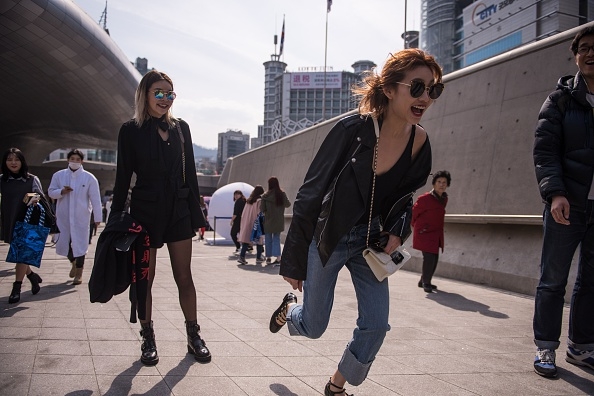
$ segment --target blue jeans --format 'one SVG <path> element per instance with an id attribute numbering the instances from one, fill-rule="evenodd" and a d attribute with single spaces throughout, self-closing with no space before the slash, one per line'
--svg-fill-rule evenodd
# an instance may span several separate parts
<path id="1" fill-rule="evenodd" d="M 580 350 L 594 350 L 594 315 L 592 310 L 594 306 L 594 201 L 589 199 L 586 212 L 579 212 L 574 209 L 570 210 L 570 225 L 563 225 L 556 223 L 550 212 L 550 206 L 546 206 L 544 212 L 544 233 L 541 264 L 541 277 L 536 293 L 533 325 L 535 342 L 538 348 L 558 349 L 561 331 L 565 290 L 573 256 L 577 248 L 581 243 L 577 275 L 571 300 L 568 337 L 568 344 Z"/>
<path id="2" fill-rule="evenodd" d="M 318 254 L 315 239 L 309 248 L 307 271 L 307 278 L 303 286 L 303 304 L 291 306 L 287 323 L 291 335 L 301 335 L 310 338 L 320 338 L 325 331 L 328 325 L 334 299 L 334 292 L 339 272 L 345 265 L 350 272 L 358 303 L 358 317 L 352 338 L 348 344 L 337 368 L 350 384 L 355 386 L 361 384 L 366 377 L 373 361 L 382 344 L 386 334 L 390 327 L 388 323 L 389 309 L 389 289 L 387 279 L 379 282 L 363 258 L 362 253 L 366 246 L 367 225 L 360 225 L 352 228 L 340 241 L 324 267 Z M 379 222 L 376 218 L 371 231 L 379 232 Z"/>
<path id="3" fill-rule="evenodd" d="M 280 257 L 281 255 L 280 233 L 265 233 L 265 249 L 266 257 Z"/>
<path id="4" fill-rule="evenodd" d="M 246 243 L 242 243 L 241 245 L 240 256 L 241 258 L 245 259 L 246 253 L 250 245 L 251 244 Z M 256 251 L 257 253 L 256 257 L 257 259 L 261 259 L 262 253 L 264 249 L 263 245 L 256 245 Z"/>

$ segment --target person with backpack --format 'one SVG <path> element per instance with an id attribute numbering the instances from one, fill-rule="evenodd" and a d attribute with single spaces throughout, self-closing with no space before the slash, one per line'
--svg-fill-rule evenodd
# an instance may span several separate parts
<path id="1" fill-rule="evenodd" d="M 577 33 L 570 46 L 578 68 L 576 76 L 564 76 L 559 79 L 556 90 L 547 97 L 539 113 L 533 152 L 534 163 L 541 196 L 545 205 L 543 215 L 544 234 L 540 267 L 540 279 L 536 292 L 533 324 L 534 338 L 537 350 L 533 365 L 536 373 L 545 377 L 557 377 L 556 352 L 560 344 L 565 290 L 574 252 L 580 245 L 580 252 L 576 279 L 571 299 L 566 359 L 569 363 L 594 369 L 594 316 L 591 311 L 594 304 L 594 182 L 594 26 L 588 26 Z"/>

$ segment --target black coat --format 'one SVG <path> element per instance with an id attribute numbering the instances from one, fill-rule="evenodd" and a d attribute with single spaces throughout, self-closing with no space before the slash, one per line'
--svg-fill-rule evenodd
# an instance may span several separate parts
<path id="1" fill-rule="evenodd" d="M 141 320 L 145 320 L 147 288 L 148 290 L 150 244 L 149 237 L 146 230 L 126 212 L 119 212 L 111 216 L 109 221 L 100 236 L 97 243 L 92 273 L 88 283 L 91 302 L 107 303 L 114 295 L 122 293 L 130 286 L 131 315 L 130 322 L 136 323 L 136 310 Z"/>
<path id="2" fill-rule="evenodd" d="M 373 176 L 372 165 L 376 139 L 373 121 L 371 117 L 356 114 L 344 118 L 335 125 L 326 137 L 308 170 L 303 184 L 299 190 L 294 204 L 293 217 L 285 242 L 281 262 L 280 274 L 294 279 L 305 280 L 307 271 L 307 257 L 309 246 L 313 238 L 318 242 L 318 251 L 323 264 L 325 265 L 341 237 L 350 230 L 365 213 Z M 410 234 L 410 223 L 414 191 L 425 184 L 431 168 L 431 149 L 428 137 L 398 186 L 395 186 L 391 201 L 381 209 L 383 229 L 401 238 L 403 243 Z"/>
<path id="3" fill-rule="evenodd" d="M 169 168 L 160 152 L 161 139 L 157 131 L 157 124 L 150 118 L 139 128 L 132 119 L 122 125 L 118 138 L 118 154 L 115 186 L 111 210 L 112 214 L 124 211 L 132 175 L 136 173 L 136 181 L 131 193 L 130 212 L 134 218 L 146 227 L 150 233 L 154 230 L 161 232 L 168 225 L 164 223 L 169 216 L 173 221 L 191 215 L 192 230 L 196 230 L 207 225 L 199 205 L 199 190 L 194 160 L 192 141 L 188 124 L 184 120 L 179 120 L 184 139 L 186 185 L 190 189 L 182 189 L 183 181 L 183 174 L 181 148 L 182 144 L 176 127 L 169 128 L 169 137 L 171 148 L 175 155 L 173 164 Z"/>
<path id="4" fill-rule="evenodd" d="M 594 174 L 594 120 L 592 107 L 586 100 L 587 88 L 582 76 L 579 72 L 575 77 L 571 76 L 562 77 L 557 84 L 557 89 L 547 97 L 540 111 L 536 130 L 533 153 L 536 175 L 542 199 L 550 205 L 553 196 L 565 196 L 573 209 L 585 211 L 589 193 Z"/>

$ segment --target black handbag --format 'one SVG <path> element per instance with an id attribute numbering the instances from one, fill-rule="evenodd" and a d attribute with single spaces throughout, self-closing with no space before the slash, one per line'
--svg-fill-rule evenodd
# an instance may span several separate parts
<path id="1" fill-rule="evenodd" d="M 44 210 L 45 216 L 44 226 L 50 229 L 49 234 L 55 234 L 60 233 L 56 220 L 56 215 L 51 204 L 47 200 L 43 195 L 40 195 L 39 201 L 38 203 L 42 206 Z"/>

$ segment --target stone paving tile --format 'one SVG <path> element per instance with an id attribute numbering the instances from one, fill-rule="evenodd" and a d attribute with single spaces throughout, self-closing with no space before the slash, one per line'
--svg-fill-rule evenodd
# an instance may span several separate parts
<path id="1" fill-rule="evenodd" d="M 16 373 L 29 374 L 33 372 L 34 363 L 35 359 L 35 355 L 28 354 L 24 355 L 19 354 L 17 358 L 10 354 L 0 354 L 0 373 Z M 1 393 L 1 387 L 0 390 Z"/>
<path id="2" fill-rule="evenodd" d="M 0 346 L 0 354 L 6 354 L 25 355 L 34 354 L 36 353 L 38 341 L 37 340 L 15 339 L 3 338 L 5 339 L 1 339 Z M 0 361 L 4 361 L 4 357 L 0 357 Z"/>
<path id="3" fill-rule="evenodd" d="M 40 332 L 39 339 L 44 340 L 68 340 L 72 341 L 77 340 L 79 341 L 88 339 L 87 332 L 86 328 L 70 328 L 48 327 L 43 327 Z"/>
<path id="4" fill-rule="evenodd" d="M 31 378 L 31 374 L 15 373 L 0 373 L 0 388 L 3 394 L 13 396 L 27 396 L 29 393 L 29 389 Z"/>
<path id="5" fill-rule="evenodd" d="M 30 388 L 28 394 L 30 396 L 46 396 L 50 395 L 63 396 L 69 394 L 84 396 L 91 396 L 100 395 L 96 377 L 94 375 L 48 374 L 32 374 Z"/>
<path id="6" fill-rule="evenodd" d="M 86 374 L 95 375 L 95 368 L 91 356 L 65 355 L 37 355 L 33 372 L 36 373 L 59 374 L 66 373 L 75 375 L 82 374 Z"/>
<path id="7" fill-rule="evenodd" d="M 278 267 L 238 266 L 229 246 L 194 245 L 192 264 L 198 299 L 197 312 L 202 334 L 213 355 L 212 363 L 200 364 L 187 352 L 184 319 L 180 308 L 166 248 L 159 250 L 157 272 L 153 293 L 155 301 L 153 317 L 160 360 L 157 366 L 144 366 L 139 362 L 140 348 L 139 323 L 129 323 L 130 305 L 127 292 L 116 296 L 106 303 L 90 303 L 87 282 L 90 275 L 95 237 L 89 251 L 83 285 L 74 287 L 66 276 L 71 265 L 51 248 L 45 249 L 44 264 L 38 271 L 44 280 L 40 294 L 32 296 L 26 287 L 19 304 L 6 304 L 14 276 L 14 267 L 0 270 L 0 395 L 22 395 L 117 396 L 130 394 L 167 395 L 321 395 L 352 334 L 357 317 L 355 295 L 348 271 L 341 272 L 337 283 L 335 305 L 327 331 L 317 340 L 289 336 L 286 327 L 274 335 L 267 330 L 270 316 L 290 288 L 278 275 Z M 533 298 L 437 277 L 438 293 L 427 294 L 417 287 L 418 273 L 402 271 L 390 278 L 390 330 L 365 382 L 358 386 L 347 386 L 348 392 L 360 395 L 579 395 L 594 394 L 594 371 L 569 364 L 563 360 L 563 344 L 558 354 L 559 378 L 551 381 L 533 374 L 532 363 L 535 348 L 532 339 Z M 568 308 L 563 313 L 564 324 L 561 339 L 567 339 Z M 0 244 L 0 257 L 4 257 L 9 246 Z"/>
<path id="8" fill-rule="evenodd" d="M 40 339 L 38 345 L 37 354 L 46 355 L 89 355 L 90 353 L 89 342 L 80 340 L 48 340 Z"/>
<path id="9" fill-rule="evenodd" d="M 238 395 L 247 394 L 245 390 L 239 387 L 234 378 L 222 377 L 201 377 L 198 381 L 196 378 L 180 376 L 165 376 L 164 380 L 168 387 L 172 390 L 174 395 L 179 396 L 194 396 L 198 395 L 221 396 Z"/>

